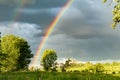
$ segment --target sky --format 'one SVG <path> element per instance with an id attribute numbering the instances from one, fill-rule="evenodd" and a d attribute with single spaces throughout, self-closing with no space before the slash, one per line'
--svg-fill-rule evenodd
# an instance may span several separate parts
<path id="1" fill-rule="evenodd" d="M 42 52 L 46 49 L 53 49 L 56 51 L 58 58 L 73 58 L 77 60 L 84 61 L 90 61 L 111 60 L 119 60 L 120 58 L 120 31 L 119 24 L 116 29 L 112 29 L 111 27 L 112 21 L 112 12 L 113 6 L 108 6 L 109 3 L 105 4 L 102 3 L 102 0 L 74 0 L 73 2 L 67 9 L 61 17 L 51 33 L 43 47 L 43 48 L 39 56 L 40 57 L 42 56 Z M 45 32 L 54 19 L 60 11 L 64 5 L 69 1 L 67 0 L 0 0 L 0 32 L 2 32 L 2 36 L 6 34 L 13 34 L 21 37 L 27 40 L 29 43 L 31 47 L 32 53 L 35 54 L 39 45 L 44 37 Z M 24 4 L 20 3 L 24 1 Z"/>

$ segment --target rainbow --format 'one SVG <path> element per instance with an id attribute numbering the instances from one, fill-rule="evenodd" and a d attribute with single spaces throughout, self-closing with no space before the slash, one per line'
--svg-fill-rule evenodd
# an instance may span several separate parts
<path id="1" fill-rule="evenodd" d="M 18 11 L 16 10 L 13 15 L 11 19 L 11 22 L 14 22 L 12 23 L 17 22 L 17 19 L 18 21 L 21 15 L 21 11 Z M 21 10 L 25 8 L 25 7 L 28 3 L 28 0 L 19 0 L 19 5 L 18 3 L 17 8 L 21 9 Z M 15 27 L 11 26 L 12 29 L 11 29 L 6 32 L 13 32 L 15 30 L 13 28 Z"/>
<path id="2" fill-rule="evenodd" d="M 19 5 L 18 6 L 19 9 L 24 9 L 26 5 L 28 0 L 21 0 Z M 15 15 L 14 14 L 12 20 L 13 22 L 18 20 L 21 14 L 22 13 L 17 11 L 16 10 Z"/>
<path id="3" fill-rule="evenodd" d="M 12 24 L 13 23 L 18 21 L 21 15 L 21 12 L 16 10 L 15 11 L 11 19 Z M 22 8 L 23 10 L 28 3 L 28 0 L 17 0 L 19 1 L 17 7 L 17 8 L 22 10 Z M 6 29 L 6 32 L 13 32 L 15 30 L 13 28 L 15 27 L 11 26 L 9 27 L 13 29 Z"/>
<path id="4" fill-rule="evenodd" d="M 34 65 L 37 61 L 41 52 L 42 49 L 47 40 L 47 39 L 51 33 L 58 22 L 67 9 L 68 9 L 73 2 L 75 0 L 69 0 L 63 7 L 53 21 L 49 26 L 46 31 L 44 35 L 44 37 L 40 43 L 40 44 L 33 58 L 32 63 L 31 65 L 34 66 Z"/>

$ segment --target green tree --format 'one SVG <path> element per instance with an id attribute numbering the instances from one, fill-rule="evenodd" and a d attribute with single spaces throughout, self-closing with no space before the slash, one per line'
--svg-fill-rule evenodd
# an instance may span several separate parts
<path id="1" fill-rule="evenodd" d="M 70 66 L 70 62 L 73 61 L 69 58 L 65 61 L 65 65 L 64 63 L 65 67 L 66 67 Z"/>
<path id="2" fill-rule="evenodd" d="M 114 8 L 112 12 L 113 14 L 113 22 L 112 27 L 114 30 L 119 22 L 120 24 L 120 0 L 111 0 L 111 1 L 110 5 L 112 2 L 115 2 L 115 4 Z M 108 2 L 108 0 L 103 0 L 104 3 Z"/>
<path id="3" fill-rule="evenodd" d="M 29 63 L 30 63 L 30 59 L 33 55 L 31 53 L 30 47 L 27 42 L 27 41 L 24 40 L 24 39 L 17 36 L 11 35 L 7 35 L 1 38 L 1 47 L 2 53 L 0 54 L 6 56 L 1 58 L 2 59 L 0 63 L 1 63 L 1 71 L 12 71 L 16 70 L 25 69 L 27 68 Z"/>
<path id="4" fill-rule="evenodd" d="M 6 56 L 4 55 L 6 54 L 2 54 L 1 41 L 1 31 L 0 33 L 0 71 L 1 73 L 2 65 L 2 60 L 4 60 Z"/>
<path id="5" fill-rule="evenodd" d="M 57 55 L 55 51 L 53 50 L 48 50 L 50 49 L 44 51 L 42 56 L 41 63 L 45 70 L 48 71 L 52 69 L 52 67 L 56 66 L 55 65 L 55 61 L 57 60 Z"/>
<path id="6" fill-rule="evenodd" d="M 104 72 L 104 68 L 102 64 L 98 63 L 97 64 L 90 66 L 91 67 L 87 70 L 94 73 L 100 73 Z"/>
<path id="7" fill-rule="evenodd" d="M 0 54 L 1 52 L 1 31 L 0 33 Z"/>
<path id="8" fill-rule="evenodd" d="M 1 31 L 0 34 L 0 60 L 1 62 L 3 55 L 2 57 L 1 45 Z M 1 63 L 0 61 L 0 69 L 1 69 L 2 64 Z M 0 70 L 0 71 L 1 71 L 2 70 Z"/>

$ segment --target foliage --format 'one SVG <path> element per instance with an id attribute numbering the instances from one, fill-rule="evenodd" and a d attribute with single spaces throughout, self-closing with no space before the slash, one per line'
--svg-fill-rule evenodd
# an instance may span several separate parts
<path id="1" fill-rule="evenodd" d="M 118 73 L 120 73 L 120 62 L 116 62 L 108 63 L 109 62 L 105 63 L 97 63 L 95 64 L 88 62 L 84 63 L 71 64 L 73 65 L 68 67 L 66 69 L 67 72 L 72 72 L 76 71 L 85 72 L 98 73 L 105 73 L 112 74 L 113 72 Z"/>
<path id="2" fill-rule="evenodd" d="M 58 69 L 57 64 L 59 63 L 55 62 L 51 68 L 52 73 L 53 72 L 57 72 L 57 67 Z"/>
<path id="3" fill-rule="evenodd" d="M 0 55 L 2 53 L 1 50 L 1 31 L 0 34 Z"/>
<path id="4" fill-rule="evenodd" d="M 2 60 L 2 58 L 5 57 L 2 55 L 2 51 L 1 51 L 1 32 L 0 32 L 0 61 Z M 0 70 L 2 65 L 1 62 L 0 62 Z M 0 71 L 1 71 L 1 70 Z"/>
<path id="5" fill-rule="evenodd" d="M 103 4 L 104 3 L 108 0 L 103 0 Z"/>
<path id="6" fill-rule="evenodd" d="M 113 16 L 113 22 L 112 27 L 114 30 L 119 22 L 120 24 L 120 0 L 110 0 L 115 2 L 115 5 L 113 11 L 112 10 Z M 104 4 L 105 3 L 109 0 L 103 0 Z"/>
<path id="7" fill-rule="evenodd" d="M 72 60 L 69 58 L 65 61 L 65 64 L 62 64 L 60 67 L 62 72 L 66 72 L 66 68 L 70 67 L 75 63 L 71 63 Z"/>
<path id="8" fill-rule="evenodd" d="M 89 68 L 89 71 L 95 73 L 102 73 L 104 71 L 104 67 L 99 63 L 98 63 L 94 65 Z"/>
<path id="9" fill-rule="evenodd" d="M 17 36 L 11 35 L 7 35 L 1 38 L 1 47 L 2 53 L 0 55 L 5 55 L 2 57 L 0 57 L 1 61 L 0 63 L 1 65 L 0 71 L 1 70 L 2 72 L 7 71 L 12 71 L 16 70 L 25 69 L 28 65 L 30 63 L 30 59 L 32 56 L 31 52 L 30 47 L 27 42 L 27 41 L 24 40 L 24 39 Z"/>
<path id="10" fill-rule="evenodd" d="M 42 56 L 41 63 L 46 71 L 50 71 L 48 70 L 53 69 L 51 68 L 55 66 L 55 62 L 57 59 L 57 55 L 55 51 L 53 50 L 48 50 L 50 49 L 44 51 Z"/>
<path id="11" fill-rule="evenodd" d="M 71 59 L 69 57 L 65 62 L 64 66 L 66 67 L 70 66 Z"/>

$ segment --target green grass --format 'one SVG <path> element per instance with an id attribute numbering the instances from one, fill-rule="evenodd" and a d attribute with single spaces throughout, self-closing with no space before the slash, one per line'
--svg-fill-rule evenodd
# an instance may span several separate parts
<path id="1" fill-rule="evenodd" d="M 9 72 L 7 73 L 0 73 L 0 80 L 120 80 L 120 74 L 116 74 L 112 75 L 108 74 L 103 74 L 97 73 L 98 74 L 88 73 L 83 72 L 85 73 L 75 72 L 74 73 L 66 72 L 62 73 L 64 72 Z"/>

